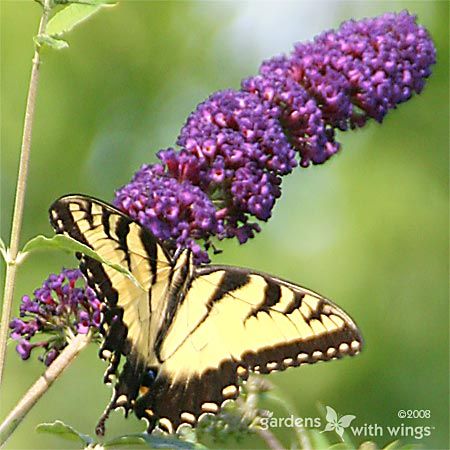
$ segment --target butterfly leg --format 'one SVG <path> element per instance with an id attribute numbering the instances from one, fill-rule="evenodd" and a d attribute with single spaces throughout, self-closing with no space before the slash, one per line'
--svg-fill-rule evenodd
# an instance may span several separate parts
<path id="1" fill-rule="evenodd" d="M 132 354 L 129 355 L 117 382 L 114 388 L 112 399 L 101 416 L 96 427 L 96 435 L 104 435 L 105 429 L 105 423 L 112 409 L 113 410 L 122 407 L 125 411 L 125 416 L 127 417 L 130 410 L 134 409 L 135 401 L 138 395 L 145 366 L 142 361 L 140 361 Z"/>

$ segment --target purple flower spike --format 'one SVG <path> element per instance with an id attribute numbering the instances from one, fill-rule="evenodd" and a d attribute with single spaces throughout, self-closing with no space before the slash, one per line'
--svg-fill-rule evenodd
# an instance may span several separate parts
<path id="1" fill-rule="evenodd" d="M 79 333 L 86 334 L 91 328 L 94 332 L 99 331 L 101 303 L 96 297 L 94 291 L 86 285 L 84 278 L 79 270 L 64 269 L 60 274 L 52 274 L 43 284 L 41 288 L 35 290 L 33 298 L 24 295 L 20 307 L 20 313 L 21 319 L 15 317 L 10 323 L 11 337 L 19 342 L 16 349 L 22 359 L 28 359 L 33 349 L 40 347 L 44 349 L 44 354 L 39 357 L 47 366 L 58 356 L 60 352 L 67 344 L 68 336 Z M 45 333 L 47 340 L 38 342 L 30 342 L 37 333 Z"/>
<path id="2" fill-rule="evenodd" d="M 219 210 L 216 217 L 219 221 L 214 234 L 219 238 L 236 236 L 242 243 L 260 229 L 247 221 L 252 216 L 260 220 L 268 220 L 276 199 L 280 196 L 280 176 L 290 173 L 297 164 L 294 151 L 284 132 L 280 107 L 268 101 L 262 102 L 258 95 L 248 92 L 225 90 L 214 94 L 197 108 L 189 117 L 179 136 L 178 144 L 184 148 L 178 153 L 171 149 L 159 152 L 158 156 L 164 164 L 169 175 L 181 183 L 187 181 L 200 188 L 214 201 Z"/>
<path id="3" fill-rule="evenodd" d="M 271 61 L 264 62 L 260 72 L 267 74 L 253 77 L 243 81 L 242 88 L 258 95 L 263 99 L 279 106 L 279 119 L 293 149 L 297 150 L 301 156 L 301 167 L 307 167 L 311 161 L 316 164 L 322 163 L 339 150 L 339 145 L 334 140 L 334 131 L 331 127 L 327 127 L 323 112 L 315 101 L 302 86 L 293 79 L 285 76 L 290 72 L 282 72 L 282 67 L 288 67 L 288 61 L 279 57 Z"/>
<path id="4" fill-rule="evenodd" d="M 380 122 L 388 111 L 421 90 L 435 60 L 435 48 L 425 29 L 417 25 L 415 16 L 403 12 L 398 14 L 385 14 L 377 18 L 344 22 L 337 31 L 327 31 L 310 42 L 297 44 L 291 55 L 272 58 L 261 65 L 259 75 L 243 80 L 240 91 L 229 89 L 214 93 L 190 115 L 177 140 L 180 150 L 169 149 L 158 152 L 161 164 L 141 168 L 131 182 L 116 193 L 115 204 L 150 230 L 173 250 L 177 247 L 189 247 L 194 251 L 197 263 L 209 261 L 207 251 L 214 236 L 218 239 L 236 237 L 242 244 L 259 231 L 259 226 L 250 220 L 268 221 L 275 203 L 281 194 L 281 177 L 288 174 L 297 166 L 296 155 L 300 154 L 300 165 L 322 164 L 340 150 L 340 144 L 336 140 L 336 132 L 363 126 L 370 117 Z M 205 251 L 198 244 L 197 240 L 204 240 Z"/>

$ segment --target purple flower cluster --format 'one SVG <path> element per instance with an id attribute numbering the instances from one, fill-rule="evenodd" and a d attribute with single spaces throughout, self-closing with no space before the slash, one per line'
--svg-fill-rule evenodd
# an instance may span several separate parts
<path id="1" fill-rule="evenodd" d="M 302 166 L 322 163 L 339 150 L 339 145 L 335 140 L 335 131 L 363 126 L 370 117 L 381 122 L 388 111 L 411 97 L 414 92 L 420 93 L 436 59 L 436 51 L 427 31 L 416 23 L 416 17 L 405 11 L 397 14 L 388 13 L 378 17 L 357 21 L 351 20 L 343 23 L 337 31 L 327 31 L 318 36 L 311 42 L 297 44 L 291 55 L 274 58 L 263 63 L 258 76 L 245 80 L 242 85 L 243 90 L 259 94 L 262 99 L 268 99 L 280 106 L 282 110 L 284 128 L 294 147 L 300 154 Z"/>
<path id="2" fill-rule="evenodd" d="M 47 366 L 51 364 L 63 348 L 67 345 L 67 341 L 70 336 L 76 334 L 87 334 L 90 328 L 98 330 L 100 325 L 101 317 L 100 311 L 101 305 L 93 290 L 87 286 L 80 270 L 63 269 L 60 274 L 53 274 L 43 283 L 42 287 L 36 290 L 32 299 L 27 295 L 23 296 L 20 308 L 20 318 L 14 318 L 10 323 L 11 337 L 18 342 L 16 349 L 23 360 L 30 358 L 31 351 L 35 348 L 42 348 L 44 351 L 40 358 Z M 47 340 L 30 342 L 37 333 L 46 333 Z"/>
<path id="3" fill-rule="evenodd" d="M 168 159 L 166 153 L 160 154 L 160 158 L 166 165 L 170 174 L 176 178 L 178 170 L 172 170 L 179 158 L 186 154 L 195 159 L 199 169 L 198 175 L 189 181 L 199 185 L 210 197 L 214 197 L 225 221 L 225 237 L 236 236 L 239 221 L 245 223 L 247 214 L 262 220 L 268 219 L 276 199 L 280 196 L 280 176 L 290 173 L 297 165 L 295 153 L 287 139 L 280 122 L 279 109 L 269 102 L 262 102 L 258 96 L 251 93 L 229 90 L 214 93 L 191 114 L 181 132 L 177 143 L 183 148 L 178 154 L 172 153 Z"/>
<path id="4" fill-rule="evenodd" d="M 225 90 L 214 94 L 191 114 L 179 137 L 178 143 L 183 149 L 178 152 L 172 149 L 160 151 L 158 155 L 166 170 L 159 165 L 141 167 L 131 182 L 116 193 L 115 205 L 149 228 L 158 238 L 175 242 L 178 246 L 189 247 L 193 250 L 197 262 L 208 262 L 208 255 L 193 239 L 203 239 L 208 243 L 212 236 L 220 238 L 236 236 L 242 244 L 260 228 L 254 223 L 248 223 L 248 214 L 265 221 L 269 218 L 275 201 L 280 195 L 281 176 L 289 173 L 297 164 L 294 151 L 288 141 L 279 120 L 279 110 L 268 102 L 263 102 L 254 94 L 230 90 Z"/>
<path id="5" fill-rule="evenodd" d="M 280 123 L 279 108 L 269 102 L 262 102 L 258 96 L 247 92 L 235 91 L 230 89 L 214 93 L 191 114 L 181 132 L 177 142 L 188 154 L 192 155 L 203 165 L 204 181 L 207 185 L 211 183 L 221 184 L 228 180 L 232 180 L 236 170 L 249 164 L 254 164 L 260 168 L 281 175 L 285 175 L 291 172 L 297 165 L 295 158 L 295 152 L 291 147 Z"/>
<path id="6" fill-rule="evenodd" d="M 115 205 L 149 228 L 159 238 L 179 247 L 191 247 L 197 263 L 209 261 L 207 252 L 213 236 L 219 239 L 235 237 L 242 243 L 259 231 L 259 226 L 252 219 L 268 221 L 276 200 L 281 194 L 281 177 L 290 173 L 298 164 L 295 157 L 299 153 L 301 167 L 323 163 L 339 150 L 340 145 L 336 140 L 336 130 L 343 131 L 362 126 L 371 118 L 381 122 L 387 111 L 421 91 L 436 57 L 433 44 L 426 30 L 417 24 L 415 16 L 403 12 L 385 14 L 376 18 L 344 22 L 338 30 L 325 32 L 310 42 L 297 44 L 290 55 L 276 57 L 262 63 L 258 75 L 244 80 L 240 91 L 226 90 L 213 94 L 190 115 L 177 140 L 180 150 L 168 149 L 157 153 L 162 164 L 142 167 L 130 183 L 116 192 Z M 199 239 L 205 241 L 205 251 L 198 244 Z"/>
<path id="7" fill-rule="evenodd" d="M 330 156 L 338 151 L 340 147 L 334 139 L 334 130 L 325 123 L 323 112 L 317 103 L 301 84 L 297 83 L 290 75 L 290 62 L 287 57 L 281 56 L 268 61 L 264 62 L 260 70 L 260 75 L 246 79 L 242 83 L 243 89 L 256 94 L 263 100 L 278 105 L 280 121 L 292 147 L 301 155 L 301 167 L 307 167 L 312 160 L 316 164 L 325 162 Z"/>
<path id="8" fill-rule="evenodd" d="M 135 175 L 131 182 L 116 192 L 115 205 L 146 227 L 158 238 L 165 241 L 167 246 L 174 251 L 177 247 L 190 248 L 201 259 L 207 257 L 207 253 L 196 243 L 195 239 L 207 239 L 218 232 L 218 223 L 214 206 L 206 194 L 198 187 L 186 181 L 179 181 L 166 173 L 161 165 L 144 165 Z M 190 170 L 188 163 L 185 170 Z"/>

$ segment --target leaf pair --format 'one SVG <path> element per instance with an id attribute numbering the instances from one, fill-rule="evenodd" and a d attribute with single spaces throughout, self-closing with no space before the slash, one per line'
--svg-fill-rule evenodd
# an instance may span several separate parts
<path id="1" fill-rule="evenodd" d="M 190 450 L 204 448 L 203 446 L 170 437 L 164 437 L 156 436 L 145 433 L 133 433 L 135 434 L 123 435 L 101 444 L 101 448 L 115 448 L 121 446 L 131 446 L 138 447 L 142 446 L 156 449 L 159 448 L 167 448 L 179 450 Z M 58 435 L 66 440 L 77 441 L 83 444 L 87 448 L 96 448 L 96 442 L 88 435 L 81 433 L 72 427 L 59 420 L 52 423 L 44 423 L 40 424 L 36 427 L 36 431 Z"/>
<path id="2" fill-rule="evenodd" d="M 47 46 L 57 50 L 63 49 L 69 47 L 68 42 L 61 38 L 76 26 L 84 21 L 104 7 L 114 6 L 114 0 L 74 0 L 68 1 L 64 0 L 54 1 L 58 4 L 68 4 L 63 9 L 54 14 L 48 23 L 44 33 L 35 37 L 34 40 L 38 47 Z"/>

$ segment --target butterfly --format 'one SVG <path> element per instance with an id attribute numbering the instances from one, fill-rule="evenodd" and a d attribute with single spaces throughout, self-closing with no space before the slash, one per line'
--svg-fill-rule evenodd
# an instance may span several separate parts
<path id="1" fill-rule="evenodd" d="M 251 372 L 264 374 L 302 365 L 354 355 L 360 352 L 362 345 L 361 335 L 354 321 L 340 308 L 324 297 L 310 290 L 276 277 L 249 269 L 223 265 L 194 265 L 192 252 L 186 249 L 173 253 L 147 229 L 109 204 L 84 195 L 67 195 L 55 201 L 49 209 L 50 221 L 56 232 L 67 235 L 92 249 L 106 261 L 123 267 L 133 275 L 134 280 L 112 267 L 86 255 L 78 253 L 81 271 L 103 305 L 101 329 L 104 338 L 98 355 L 109 363 L 104 379 L 107 384 L 114 383 L 112 398 L 97 427 L 97 434 L 103 434 L 106 419 L 112 409 L 124 407 L 126 415 L 131 411 L 148 422 L 148 433 L 157 428 L 172 434 L 185 424 L 194 426 L 204 414 L 217 414 L 226 400 L 238 398 L 240 382 L 245 382 Z"/>

